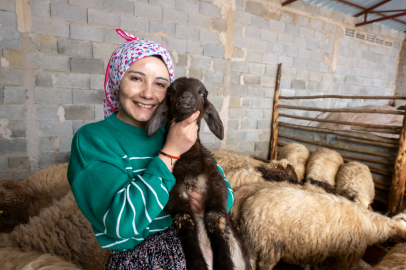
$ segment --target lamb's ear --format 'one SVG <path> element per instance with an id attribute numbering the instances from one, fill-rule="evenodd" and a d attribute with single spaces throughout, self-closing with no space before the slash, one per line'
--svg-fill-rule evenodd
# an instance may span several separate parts
<path id="1" fill-rule="evenodd" d="M 204 119 L 207 124 L 209 128 L 214 134 L 217 137 L 221 140 L 223 139 L 224 135 L 224 128 L 222 122 L 218 113 L 214 106 L 207 100 L 206 101 L 207 106 L 204 113 Z"/>
<path id="2" fill-rule="evenodd" d="M 148 123 L 147 130 L 147 134 L 149 137 L 156 133 L 165 123 L 167 121 L 168 111 L 168 104 L 166 96 L 163 101 L 160 103 L 158 107 L 155 111 L 152 117 Z"/>

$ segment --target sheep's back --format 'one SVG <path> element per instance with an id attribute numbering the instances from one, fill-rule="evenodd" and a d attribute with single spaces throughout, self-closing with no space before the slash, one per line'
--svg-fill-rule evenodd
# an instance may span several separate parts
<path id="1" fill-rule="evenodd" d="M 279 152 L 278 160 L 282 159 L 286 159 L 293 165 L 294 165 L 296 173 L 298 177 L 299 182 L 300 182 L 304 179 L 305 173 L 305 169 L 307 161 L 310 155 L 310 153 L 308 149 L 303 145 L 296 143 L 292 143 L 286 145 L 282 148 L 280 154 Z"/>
<path id="2" fill-rule="evenodd" d="M 244 168 L 255 168 L 255 167 L 263 165 L 264 163 L 258 160 L 256 160 L 248 156 L 231 151 L 222 149 L 215 149 L 211 151 L 218 165 L 223 169 L 225 173 L 229 171 L 230 170 Z"/>
<path id="3" fill-rule="evenodd" d="M 244 169 L 235 169 L 228 171 L 225 175 L 228 180 L 230 184 L 232 189 L 238 188 L 238 187 L 249 184 L 264 181 L 261 174 L 253 168 L 247 168 L 249 169 L 242 168 Z"/>
<path id="4" fill-rule="evenodd" d="M 307 162 L 306 169 L 306 178 L 310 178 L 315 180 L 322 181 L 326 182 L 334 186 L 335 184 L 335 178 L 341 164 L 343 164 L 343 160 L 340 154 L 333 150 L 325 148 L 320 148 L 311 154 Z"/>
<path id="5" fill-rule="evenodd" d="M 368 210 L 360 207 L 344 198 L 320 192 L 316 193 L 298 188 L 268 183 L 268 187 L 263 188 L 252 196 L 248 198 L 242 208 L 240 224 L 244 224 L 243 229 L 248 236 L 250 248 L 255 252 L 260 252 L 259 256 L 266 258 L 280 253 L 286 262 L 305 265 L 321 262 L 329 256 L 335 256 L 355 259 L 353 255 L 359 256 L 364 252 L 375 232 L 375 228 L 368 217 L 372 214 Z"/>
<path id="6" fill-rule="evenodd" d="M 336 179 L 336 187 L 339 194 L 353 201 L 360 203 L 367 208 L 373 200 L 375 195 L 375 191 L 374 186 L 372 175 L 369 170 L 368 166 L 358 162 L 349 162 L 340 166 Z"/>
<path id="7" fill-rule="evenodd" d="M 400 243 L 402 244 L 398 244 L 390 250 L 380 263 L 373 268 L 375 270 L 401 270 L 406 269 L 406 243 Z"/>

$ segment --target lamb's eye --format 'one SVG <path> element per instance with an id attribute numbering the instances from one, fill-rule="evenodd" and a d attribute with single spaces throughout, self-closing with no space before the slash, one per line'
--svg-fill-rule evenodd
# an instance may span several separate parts
<path id="1" fill-rule="evenodd" d="M 206 94 L 204 93 L 199 94 L 204 98 L 206 97 Z"/>

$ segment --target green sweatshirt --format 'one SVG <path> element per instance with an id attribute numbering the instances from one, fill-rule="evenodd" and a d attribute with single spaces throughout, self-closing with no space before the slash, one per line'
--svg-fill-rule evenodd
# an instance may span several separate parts
<path id="1" fill-rule="evenodd" d="M 161 129 L 151 137 L 147 137 L 147 131 L 127 124 L 118 119 L 115 114 L 102 121 L 86 125 L 77 131 L 72 142 L 71 155 L 68 170 L 68 179 L 79 207 L 84 215 L 90 222 L 99 244 L 105 249 L 122 251 L 132 249 L 143 241 L 148 236 L 161 231 L 172 225 L 172 219 L 165 207 L 169 198 L 169 192 L 176 183 L 175 179 L 164 163 L 155 153 L 163 147 L 164 128 Z M 234 195 L 222 169 L 218 166 L 227 184 L 229 192 L 228 199 L 228 210 L 230 209 L 234 199 Z"/>

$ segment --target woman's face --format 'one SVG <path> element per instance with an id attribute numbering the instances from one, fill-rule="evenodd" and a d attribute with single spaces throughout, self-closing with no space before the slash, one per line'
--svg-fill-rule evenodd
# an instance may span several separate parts
<path id="1" fill-rule="evenodd" d="M 161 60 L 151 56 L 148 56 L 141 59 L 132 64 L 126 72 L 121 81 L 119 89 L 119 100 L 121 104 L 121 108 L 117 114 L 117 117 L 125 123 L 141 128 L 145 129 L 154 112 L 159 104 L 164 98 L 166 95 L 166 91 L 170 84 L 170 79 L 168 70 L 165 64 Z"/>

